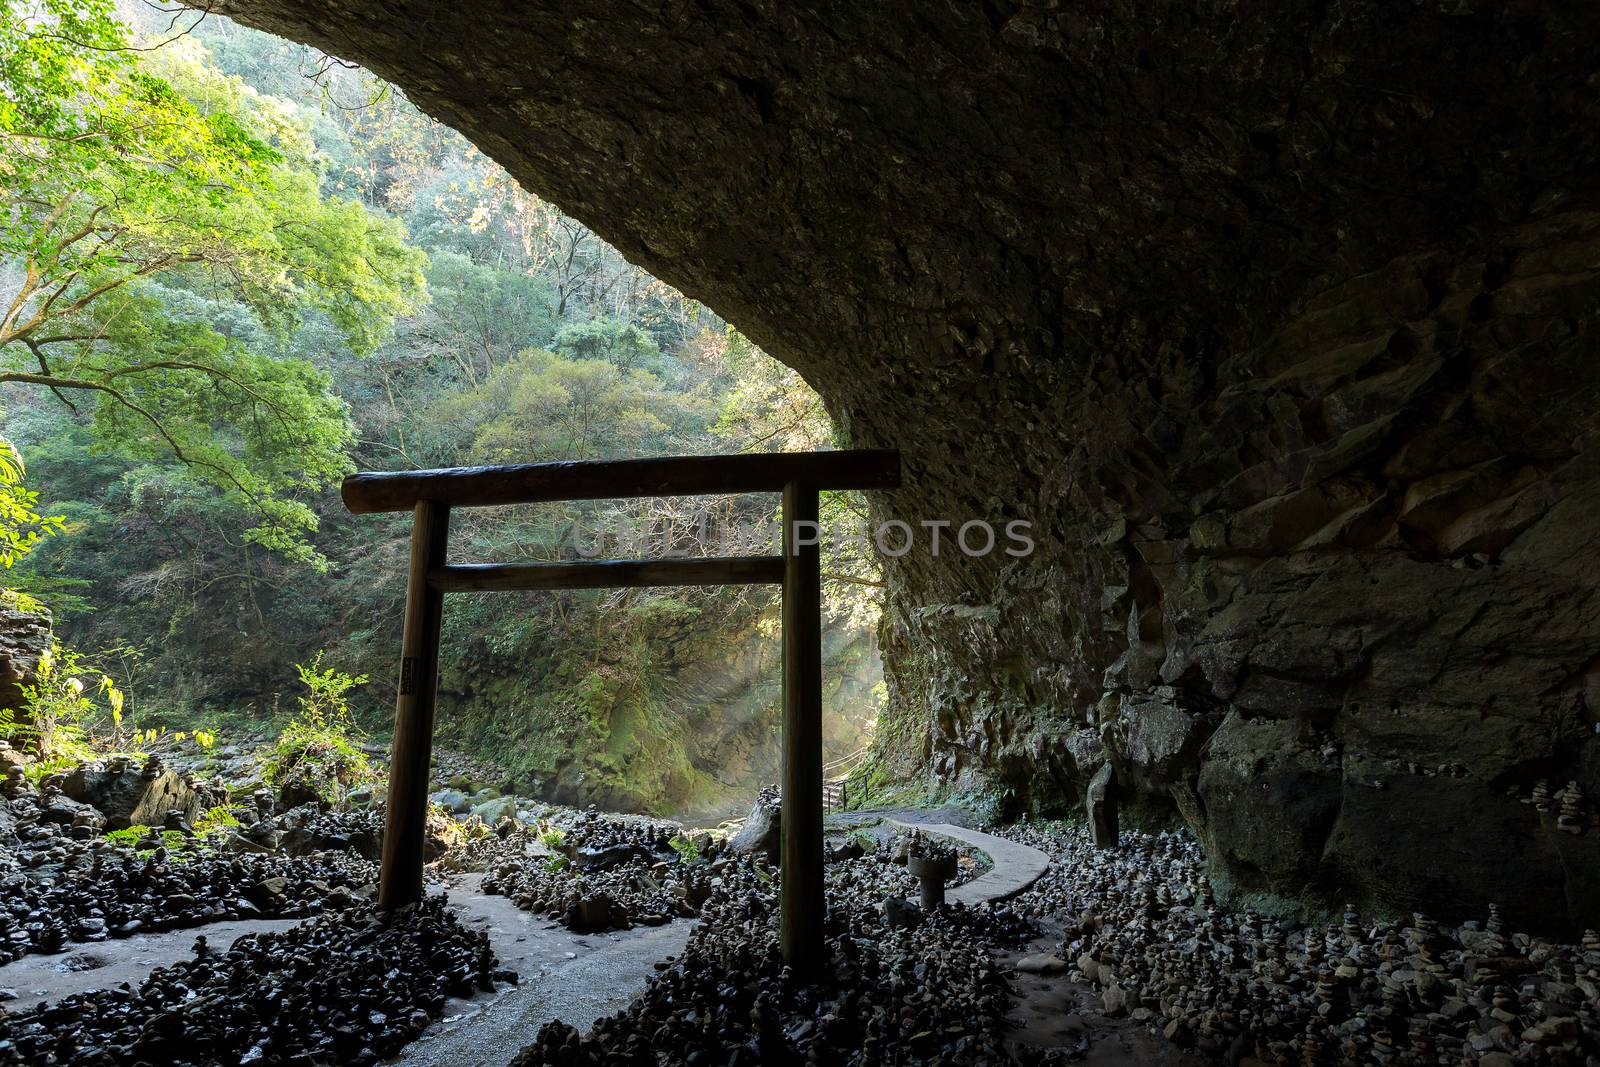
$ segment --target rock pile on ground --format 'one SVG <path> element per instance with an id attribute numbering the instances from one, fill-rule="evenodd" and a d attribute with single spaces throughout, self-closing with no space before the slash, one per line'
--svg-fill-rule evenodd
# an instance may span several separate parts
<path id="1" fill-rule="evenodd" d="M 198 854 L 175 860 L 161 847 L 142 857 L 133 850 L 98 840 L 91 845 L 72 841 L 77 850 L 70 865 L 52 878 L 40 879 L 20 872 L 0 876 L 0 964 L 32 952 L 61 952 L 69 942 L 93 942 L 145 932 L 192 927 L 218 921 L 250 917 L 298 918 L 349 905 L 357 891 L 376 880 L 375 866 L 348 853 L 325 853 L 312 857 L 274 857 L 252 854 L 230 855 L 202 847 Z"/>
<path id="2" fill-rule="evenodd" d="M 507 862 L 495 867 L 483 881 L 484 892 L 503 895 L 524 910 L 556 919 L 574 932 L 587 933 L 663 924 L 675 918 L 695 916 L 709 886 L 710 874 L 673 861 L 662 861 L 648 866 L 638 860 L 585 875 L 567 866 L 555 867 L 550 860 L 532 859 Z"/>
<path id="3" fill-rule="evenodd" d="M 284 933 L 247 935 L 225 950 L 197 941 L 195 959 L 156 970 L 136 989 L 120 988 L 75 995 L 13 1015 L 0 1014 L 0 1065 L 103 1067 L 118 1064 L 346 1065 L 364 1067 L 394 1054 L 441 1014 L 447 997 L 491 989 L 499 973 L 485 933 L 468 931 L 446 910 L 443 897 L 433 897 L 386 920 L 368 908 L 355 908 L 297 925 Z"/>
<path id="4" fill-rule="evenodd" d="M 587 1036 L 558 1021 L 547 1025 L 514 1062 L 514 1067 L 671 1067 L 690 1064 L 760 1067 L 767 1065 L 834 1064 L 864 1067 L 922 1064 L 999 1065 L 1012 1063 L 1000 1044 L 1008 987 L 981 943 L 951 910 L 904 929 L 886 923 L 878 895 L 891 875 L 870 860 L 830 864 L 827 968 L 817 984 L 798 983 L 783 965 L 777 942 L 777 888 L 775 882 L 745 863 L 725 862 L 682 957 L 671 963 L 625 1011 L 598 1022 Z"/>
<path id="5" fill-rule="evenodd" d="M 1052 869 L 1019 900 L 1019 908 L 1066 919 L 1061 954 L 1079 978 L 1099 988 L 1107 1016 L 1130 1016 L 1214 1061 L 1290 1065 L 1355 1064 L 1586 1065 L 1600 1064 L 1600 936 L 1590 931 L 1579 945 L 1560 944 L 1508 930 L 1496 912 L 1451 929 L 1419 913 L 1403 921 L 1376 921 L 1348 909 L 1340 923 L 1308 926 L 1219 910 L 1201 869 L 1200 849 L 1189 834 L 1124 834 L 1117 850 L 1095 850 L 1086 831 L 1018 828 L 1005 833 L 1052 854 Z"/>
<path id="6" fill-rule="evenodd" d="M 577 867 L 587 871 L 616 866 L 635 858 L 648 860 L 677 855 L 672 841 L 684 839 L 684 828 L 676 823 L 633 817 L 622 817 L 601 813 L 593 809 L 577 812 L 570 809 L 557 809 L 548 822 L 558 832 L 560 848 Z M 706 849 L 710 848 L 710 837 L 703 837 Z"/>
<path id="7" fill-rule="evenodd" d="M 326 851 L 348 851 L 372 861 L 380 859 L 385 814 L 380 810 L 358 810 L 344 811 L 330 810 L 319 804 L 311 803 L 290 809 L 277 820 L 278 846 L 291 855 L 304 855 Z"/>
<path id="8" fill-rule="evenodd" d="M 483 891 L 506 896 L 520 908 L 556 919 L 570 929 L 586 933 L 662 924 L 674 918 L 694 916 L 709 892 L 713 866 L 688 843 L 681 853 L 670 844 L 683 832 L 677 825 L 606 817 L 591 811 L 567 817 L 564 829 L 515 828 L 502 831 L 473 843 L 471 850 L 487 871 Z"/>

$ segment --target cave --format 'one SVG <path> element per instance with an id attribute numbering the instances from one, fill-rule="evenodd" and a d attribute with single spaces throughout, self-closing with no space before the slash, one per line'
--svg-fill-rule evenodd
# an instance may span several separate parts
<path id="1" fill-rule="evenodd" d="M 793 5 L 757 0 L 684 4 L 223 0 L 217 11 L 368 67 L 657 276 L 724 315 L 817 388 L 854 447 L 901 450 L 905 485 L 872 498 L 877 519 L 1030 522 L 1036 549 L 1024 558 L 912 552 L 886 561 L 893 601 L 882 628 L 892 704 L 876 743 L 883 773 L 984 802 L 1002 816 L 1070 811 L 1107 761 L 1125 807 L 1180 818 L 1196 831 L 1223 894 L 1458 916 L 1496 904 L 1521 923 L 1568 933 L 1600 924 L 1600 833 L 1564 833 L 1544 796 L 1571 783 L 1600 796 L 1600 452 L 1594 329 L 1600 294 L 1600 80 L 1593 67 L 1600 15 L 1584 5 L 1461 0 L 1296 2 L 1252 8 L 1174 0 L 1152 6 L 1037 2 Z"/>

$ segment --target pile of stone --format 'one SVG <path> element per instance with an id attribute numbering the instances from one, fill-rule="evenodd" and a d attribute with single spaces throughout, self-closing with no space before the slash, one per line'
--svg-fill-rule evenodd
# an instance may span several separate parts
<path id="1" fill-rule="evenodd" d="M 697 914 L 715 875 L 712 863 L 687 851 L 681 855 L 668 844 L 674 837 L 665 836 L 645 824 L 608 819 L 587 812 L 563 834 L 537 828 L 504 828 L 466 846 L 471 861 L 488 869 L 481 888 L 487 893 L 503 895 L 524 910 L 551 917 L 574 931 L 588 933 L 660 924 Z"/>
<path id="2" fill-rule="evenodd" d="M 695 916 L 722 864 L 721 844 L 709 834 L 690 835 L 677 823 L 558 808 L 547 811 L 547 819 L 529 827 L 501 823 L 494 832 L 468 844 L 450 864 L 459 869 L 485 869 L 484 892 L 504 895 L 525 910 L 551 917 L 574 931 L 587 933 L 662 924 L 675 918 Z"/>
<path id="3" fill-rule="evenodd" d="M 750 1067 L 772 1064 L 847 1064 L 864 1067 L 922 1064 L 1000 1065 L 1013 1063 L 1000 1044 L 1009 991 L 981 942 L 942 914 L 900 929 L 885 923 L 878 894 L 886 874 L 856 860 L 830 866 L 830 872 L 861 866 L 848 877 L 830 877 L 826 969 L 817 983 L 799 983 L 783 965 L 778 944 L 776 883 L 747 863 L 725 863 L 682 957 L 669 965 L 625 1011 L 598 1022 L 587 1036 L 560 1022 L 548 1024 L 514 1062 L 514 1067 L 670 1067 L 698 1063 Z"/>
<path id="4" fill-rule="evenodd" d="M 361 858 L 336 852 L 301 858 L 250 854 L 230 855 L 202 847 L 196 854 L 174 862 L 162 846 L 140 853 L 99 839 L 89 843 L 72 841 L 74 852 L 59 873 L 43 879 L 28 871 L 0 876 L 0 964 L 30 953 L 55 953 L 72 943 L 127 937 L 135 933 L 194 927 L 217 921 L 254 917 L 299 918 L 347 906 L 376 879 L 376 867 Z"/>
<path id="5" fill-rule="evenodd" d="M 1188 834 L 1124 834 L 1119 849 L 1096 850 L 1082 830 L 1017 829 L 1010 834 L 1052 854 L 1052 869 L 1018 903 L 1036 914 L 1054 914 L 1066 920 L 1060 955 L 1075 969 L 1074 976 L 1100 988 L 1106 1015 L 1129 1017 L 1210 1058 L 1270 1064 L 1464 1064 L 1479 1067 L 1600 1063 L 1600 936 L 1590 931 L 1579 945 L 1560 944 L 1508 930 L 1493 909 L 1485 920 L 1450 929 L 1419 913 L 1399 922 L 1365 919 L 1349 908 L 1340 923 L 1308 926 L 1219 909 L 1201 868 L 1200 848 Z"/>
<path id="6" fill-rule="evenodd" d="M 590 808 L 581 812 L 571 809 L 553 809 L 547 820 L 549 827 L 559 832 L 561 849 L 576 865 L 585 870 L 602 869 L 620 864 L 632 858 L 647 859 L 675 855 L 672 841 L 686 839 L 684 827 L 676 823 L 637 817 L 626 817 L 602 813 Z M 708 852 L 714 848 L 710 835 L 699 835 L 700 842 Z"/>
<path id="7" fill-rule="evenodd" d="M 369 807 L 336 809 L 321 801 L 304 803 L 280 812 L 280 802 L 267 790 L 258 790 L 247 804 L 237 805 L 233 810 L 241 825 L 229 834 L 223 846 L 234 851 L 267 853 L 281 851 L 295 856 L 327 851 L 347 851 L 376 862 L 380 856 L 387 811 L 382 800 Z M 449 818 L 430 812 L 425 823 L 424 858 L 428 863 L 439 859 L 452 849 L 472 839 L 476 824 L 463 825 Z"/>
<path id="8" fill-rule="evenodd" d="M 566 863 L 534 857 L 500 863 L 489 872 L 482 884 L 485 893 L 504 895 L 521 909 L 556 919 L 574 932 L 587 933 L 664 924 L 675 918 L 694 916 L 709 890 L 712 872 L 694 865 L 664 860 L 648 865 L 637 859 L 585 875 Z"/>
<path id="9" fill-rule="evenodd" d="M 16 1014 L 0 1014 L 0 1065 L 103 1067 L 118 1064 L 282 1064 L 367 1066 L 393 1055 L 441 1014 L 448 996 L 469 996 L 510 975 L 498 968 L 486 935 L 463 928 L 437 896 L 386 919 L 367 908 L 355 908 L 298 925 L 282 933 L 245 935 L 224 952 L 197 940 L 195 959 L 156 970 L 136 989 L 124 987 L 78 994 Z"/>
<path id="10" fill-rule="evenodd" d="M 380 857 L 385 814 L 380 810 L 338 811 L 314 803 L 292 808 L 277 819 L 277 846 L 290 855 L 300 856 L 323 852 L 351 852 L 368 860 L 377 861 Z"/>

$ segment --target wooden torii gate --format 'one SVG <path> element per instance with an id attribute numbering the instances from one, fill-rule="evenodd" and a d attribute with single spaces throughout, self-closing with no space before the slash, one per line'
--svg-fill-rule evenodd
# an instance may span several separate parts
<path id="1" fill-rule="evenodd" d="M 344 480 L 341 497 L 352 514 L 411 510 L 413 517 L 400 672 L 379 888 L 379 906 L 394 909 L 422 898 L 424 837 L 444 592 L 772 583 L 782 586 L 782 815 L 780 932 L 783 958 L 802 976 L 815 975 L 825 945 L 823 926 L 820 537 L 818 527 L 819 490 L 898 488 L 901 476 L 900 454 L 893 450 L 846 451 L 678 457 L 616 461 L 574 462 L 355 474 Z M 579 561 L 531 564 L 451 564 L 446 561 L 450 509 L 552 501 L 741 493 L 782 492 L 782 551 L 776 556 Z"/>

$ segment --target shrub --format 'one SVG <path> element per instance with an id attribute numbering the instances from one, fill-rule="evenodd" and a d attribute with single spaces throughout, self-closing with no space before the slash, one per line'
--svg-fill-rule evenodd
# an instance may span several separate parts
<path id="1" fill-rule="evenodd" d="M 226 832 L 241 825 L 239 820 L 230 808 L 219 806 L 210 808 L 195 820 L 194 829 L 197 835 L 202 838 Z"/>
<path id="2" fill-rule="evenodd" d="M 700 858 L 701 853 L 691 839 L 681 835 L 673 837 L 668 843 L 678 854 L 680 863 L 692 863 Z"/>
<path id="3" fill-rule="evenodd" d="M 9 710 L 0 714 L 0 737 L 36 752 L 45 762 L 76 762 L 89 757 L 89 722 L 99 709 L 96 699 L 103 697 L 114 721 L 120 729 L 124 696 L 108 675 L 86 663 L 80 653 L 52 641 L 38 660 L 34 683 L 19 687 L 24 699 L 24 717 L 18 721 Z"/>
<path id="4" fill-rule="evenodd" d="M 279 791 L 290 784 L 329 803 L 338 803 L 352 784 L 373 778 L 369 759 L 357 745 L 361 736 L 349 709 L 347 693 L 368 680 L 367 675 L 353 675 L 322 665 L 322 652 L 318 652 L 311 665 L 294 665 L 307 691 L 298 698 L 299 712 L 280 735 L 264 765 L 264 779 Z"/>

